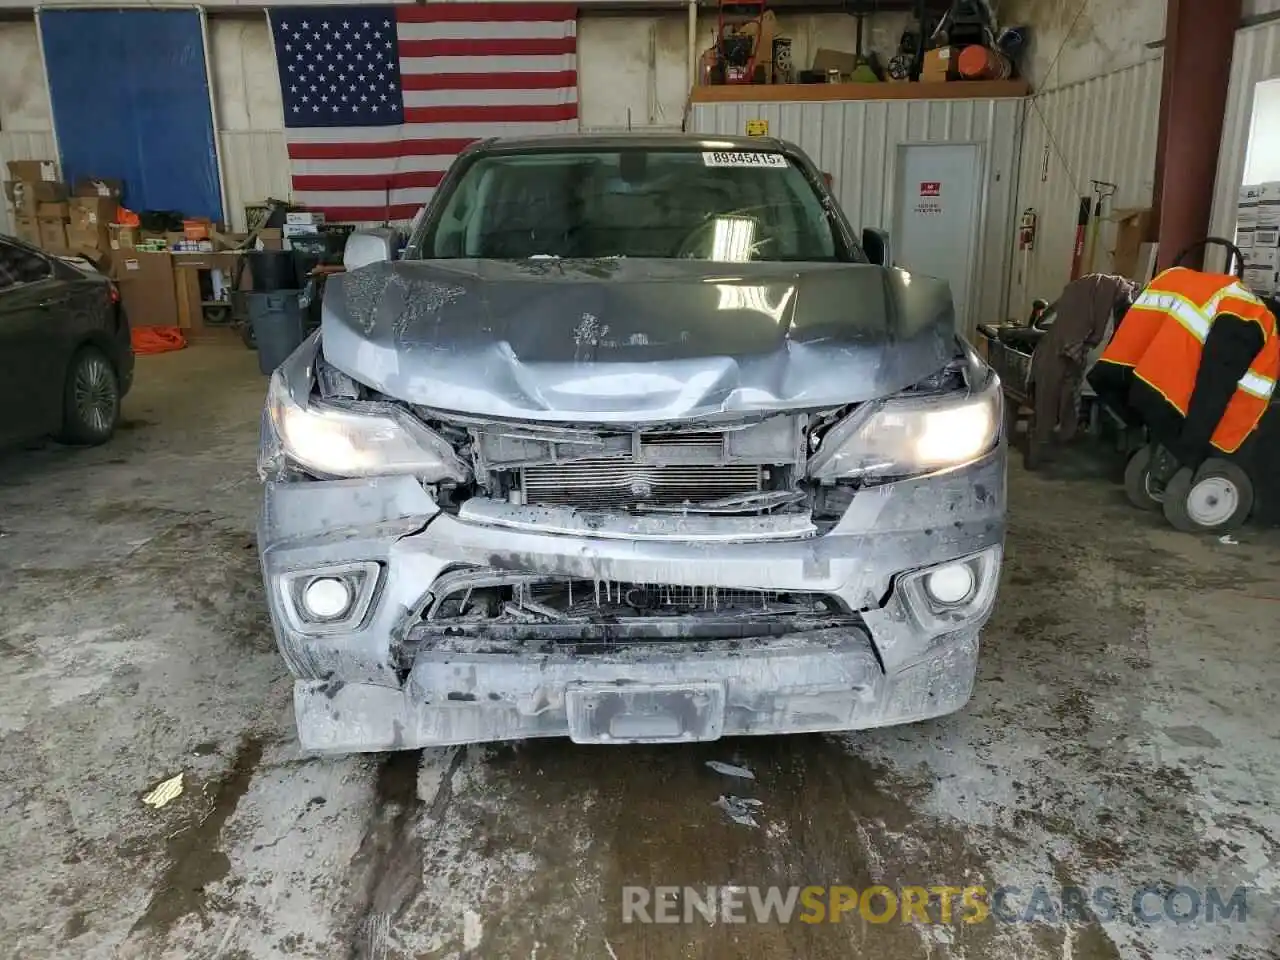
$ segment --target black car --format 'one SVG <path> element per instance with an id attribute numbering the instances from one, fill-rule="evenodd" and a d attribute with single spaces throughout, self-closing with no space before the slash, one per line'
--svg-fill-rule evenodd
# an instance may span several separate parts
<path id="1" fill-rule="evenodd" d="M 65 443 L 96 445 L 110 438 L 119 420 L 121 399 L 131 386 L 134 364 L 129 328 L 116 285 L 86 262 L 58 258 L 11 237 L 0 236 L 0 444 L 53 435 Z"/>

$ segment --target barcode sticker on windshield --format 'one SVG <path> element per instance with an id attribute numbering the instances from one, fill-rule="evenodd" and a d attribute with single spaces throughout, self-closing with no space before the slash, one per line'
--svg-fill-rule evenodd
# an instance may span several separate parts
<path id="1" fill-rule="evenodd" d="M 785 168 L 789 165 L 785 156 L 779 153 L 745 152 L 704 152 L 702 156 L 705 167 L 752 167 Z"/>

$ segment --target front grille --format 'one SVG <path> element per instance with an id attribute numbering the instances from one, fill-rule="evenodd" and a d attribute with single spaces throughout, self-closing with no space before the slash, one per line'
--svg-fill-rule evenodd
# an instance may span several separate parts
<path id="1" fill-rule="evenodd" d="M 433 589 L 434 601 L 425 614 L 428 620 L 524 618 L 554 620 L 613 618 L 620 616 L 660 617 L 707 613 L 740 614 L 816 614 L 841 610 L 838 602 L 823 594 L 709 586 L 578 579 L 487 570 L 465 570 L 442 576 Z"/>
<path id="2" fill-rule="evenodd" d="M 503 650 L 502 644 L 613 644 L 759 638 L 851 627 L 858 621 L 837 598 L 817 593 L 579 579 L 480 569 L 454 571 L 439 578 L 432 589 L 432 600 L 410 638 L 410 643 L 440 648 L 483 641 L 487 650 Z"/>
<path id="3" fill-rule="evenodd" d="M 762 490 L 763 468 L 758 465 L 728 465 L 643 464 L 614 460 L 586 460 L 569 463 L 531 466 L 521 470 L 524 501 L 530 504 L 602 509 L 625 507 L 639 503 L 662 504 L 700 503 Z"/>

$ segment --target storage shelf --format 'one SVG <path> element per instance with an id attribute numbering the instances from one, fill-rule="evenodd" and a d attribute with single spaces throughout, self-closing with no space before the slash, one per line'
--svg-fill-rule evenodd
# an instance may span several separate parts
<path id="1" fill-rule="evenodd" d="M 1028 96 L 1030 88 L 1026 80 L 962 81 L 935 83 L 888 83 L 746 84 L 709 85 L 695 87 L 690 95 L 693 103 L 819 102 L 836 101 L 1018 98 Z"/>

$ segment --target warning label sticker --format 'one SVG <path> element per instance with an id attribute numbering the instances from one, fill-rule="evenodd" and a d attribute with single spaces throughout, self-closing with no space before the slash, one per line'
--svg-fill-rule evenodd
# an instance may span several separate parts
<path id="1" fill-rule="evenodd" d="M 935 181 L 925 181 L 920 183 L 919 195 L 922 197 L 940 197 L 942 184 Z"/>
<path id="2" fill-rule="evenodd" d="M 747 167 L 786 168 L 788 164 L 786 157 L 779 153 L 747 152 L 703 152 L 702 156 L 705 167 Z"/>

